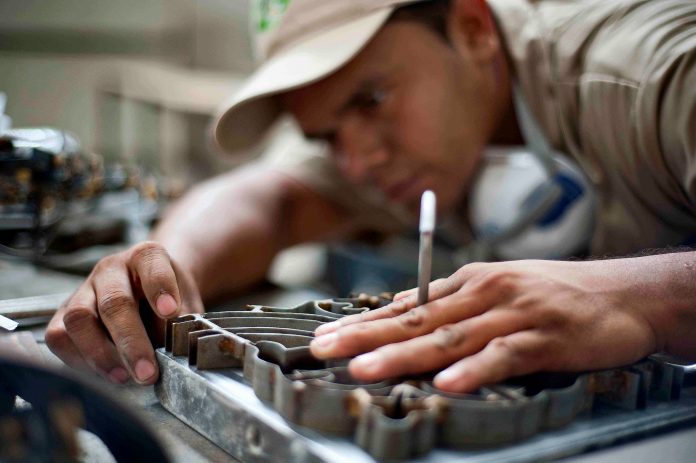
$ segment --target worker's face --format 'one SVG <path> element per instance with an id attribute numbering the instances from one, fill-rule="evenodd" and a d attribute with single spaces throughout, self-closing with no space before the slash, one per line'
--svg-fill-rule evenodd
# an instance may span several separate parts
<path id="1" fill-rule="evenodd" d="M 332 75 L 316 83 L 282 95 L 282 102 L 294 115 L 306 136 L 325 140 L 330 143 L 338 165 L 345 176 L 354 183 L 369 182 L 382 190 L 390 200 L 402 203 L 416 212 L 422 192 L 429 188 L 436 193 L 440 208 L 449 209 L 460 200 L 466 190 L 482 151 L 495 125 L 495 73 L 492 59 L 481 59 L 479 51 L 465 48 L 479 46 L 463 37 L 461 46 L 453 45 L 423 25 L 404 21 L 394 21 L 386 25 L 351 62 Z"/>

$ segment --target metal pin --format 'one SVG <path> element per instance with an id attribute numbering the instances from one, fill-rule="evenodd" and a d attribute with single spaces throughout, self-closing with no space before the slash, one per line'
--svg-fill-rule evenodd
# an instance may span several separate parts
<path id="1" fill-rule="evenodd" d="M 435 228 L 436 210 L 436 199 L 435 195 L 432 191 L 428 190 L 423 193 L 421 200 L 420 221 L 419 227 L 420 237 L 420 244 L 418 268 L 418 305 L 424 305 L 428 300 L 428 290 L 431 277 L 433 236 Z"/>

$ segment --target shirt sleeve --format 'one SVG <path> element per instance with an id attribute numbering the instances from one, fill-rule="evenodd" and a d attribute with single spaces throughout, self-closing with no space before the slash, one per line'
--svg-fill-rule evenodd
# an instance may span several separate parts
<path id="1" fill-rule="evenodd" d="M 683 53 L 678 53 L 668 65 L 669 72 L 664 73 L 666 77 L 662 86 L 663 91 L 659 113 L 659 130 L 660 142 L 665 161 L 687 198 L 693 211 L 696 212 L 696 28 L 692 26 L 693 33 L 690 41 L 683 45 L 690 44 L 690 50 Z M 692 19 L 696 24 L 696 11 Z"/>

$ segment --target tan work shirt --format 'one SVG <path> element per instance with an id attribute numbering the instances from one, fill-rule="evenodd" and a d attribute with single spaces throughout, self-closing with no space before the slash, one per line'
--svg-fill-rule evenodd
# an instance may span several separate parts
<path id="1" fill-rule="evenodd" d="M 647 249 L 696 243 L 696 0 L 488 0 L 496 18 L 524 98 L 552 146 L 573 158 L 583 169 L 595 187 L 598 201 L 591 250 L 596 255 L 623 255 Z M 342 179 L 327 156 L 311 157 L 286 168 L 289 173 L 346 207 L 359 218 L 374 225 L 405 224 L 409 218 L 401 212 L 380 202 L 378 194 L 365 199 Z"/>
<path id="2" fill-rule="evenodd" d="M 498 19 L 514 68 L 515 76 L 531 109 L 553 146 L 573 157 L 580 165 L 596 187 L 598 206 L 592 252 L 598 254 L 625 254 L 644 249 L 696 242 L 696 3 L 692 0 L 594 0 L 560 1 L 488 0 Z"/>

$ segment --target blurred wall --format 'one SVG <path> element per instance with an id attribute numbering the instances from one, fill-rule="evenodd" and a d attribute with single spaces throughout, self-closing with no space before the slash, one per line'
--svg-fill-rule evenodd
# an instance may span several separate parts
<path id="1" fill-rule="evenodd" d="M 76 132 L 86 149 L 103 154 L 107 159 L 141 163 L 181 182 L 188 183 L 227 168 L 233 163 L 218 156 L 206 135 L 215 106 L 238 87 L 240 80 L 252 69 L 250 40 L 248 34 L 248 0 L 0 0 L 0 90 L 8 95 L 7 113 L 13 118 L 14 126 L 52 126 Z"/>

